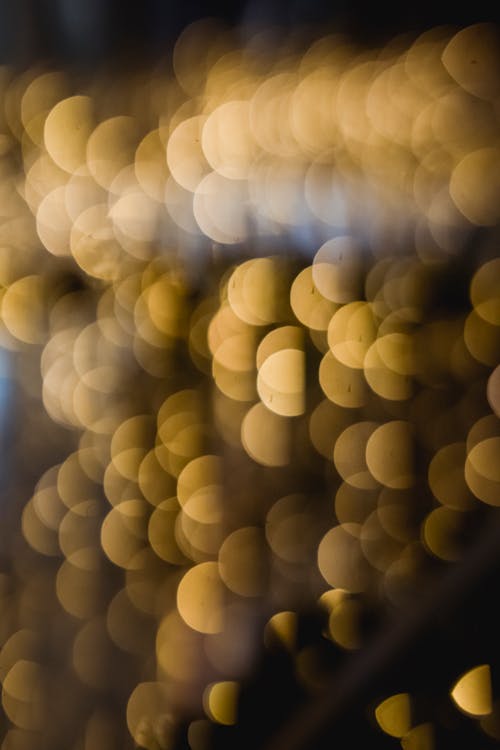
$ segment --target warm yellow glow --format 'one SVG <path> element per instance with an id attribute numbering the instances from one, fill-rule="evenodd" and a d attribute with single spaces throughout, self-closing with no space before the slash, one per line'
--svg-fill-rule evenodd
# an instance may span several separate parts
<path id="1" fill-rule="evenodd" d="M 99 204 L 89 208 L 81 213 L 73 225 L 70 237 L 70 246 L 73 257 L 82 270 L 91 276 L 108 282 L 118 279 L 122 266 L 122 260 L 123 250 L 115 239 L 111 219 L 106 205 Z"/>
<path id="2" fill-rule="evenodd" d="M 185 506 L 194 495 L 201 490 L 208 488 L 217 487 L 221 480 L 221 476 L 222 466 L 219 457 L 215 455 L 205 455 L 195 459 L 186 466 L 178 477 L 177 486 L 177 493 L 181 506 Z"/>
<path id="3" fill-rule="evenodd" d="M 256 354 L 256 361 L 258 370 L 269 356 L 284 349 L 301 350 L 304 348 L 304 333 L 303 329 L 297 326 L 281 326 L 274 329 L 264 336 L 259 345 Z"/>
<path id="4" fill-rule="evenodd" d="M 2 320 L 11 334 L 22 342 L 33 344 L 42 342 L 46 328 L 46 313 L 44 307 L 44 282 L 41 276 L 35 275 L 29 275 L 16 281 L 9 286 L 1 298 L 0 312 Z"/>
<path id="5" fill-rule="evenodd" d="M 45 122 L 44 140 L 47 151 L 57 165 L 68 172 L 73 173 L 81 167 L 85 162 L 87 143 L 93 127 L 93 109 L 92 100 L 87 96 L 73 96 L 57 103 L 50 112 Z"/>
<path id="6" fill-rule="evenodd" d="M 429 467 L 428 477 L 429 485 L 434 495 L 443 505 L 460 510 L 465 510 L 473 505 L 473 498 L 466 484 L 464 474 L 464 465 L 466 458 L 466 444 L 459 442 L 442 447 L 434 456 Z"/>
<path id="7" fill-rule="evenodd" d="M 404 489 L 412 486 L 414 482 L 414 460 L 412 439 L 413 435 L 411 425 L 403 421 L 391 421 L 377 428 L 370 436 L 366 444 L 366 461 L 369 469 L 374 478 L 382 484 L 394 489 Z"/>
<path id="8" fill-rule="evenodd" d="M 318 548 L 318 566 L 321 573 L 330 586 L 341 588 L 353 593 L 363 591 L 367 587 L 371 577 L 372 570 L 363 555 L 358 537 L 361 528 L 356 524 L 347 523 L 340 526 L 335 526 L 323 537 Z"/>
<path id="9" fill-rule="evenodd" d="M 217 108 L 208 118 L 203 127 L 202 138 L 202 146 L 206 158 L 214 170 L 224 177 L 234 180 L 243 179 L 249 176 L 249 171 L 257 153 L 257 149 L 250 130 L 250 108 L 248 102 L 235 100 L 224 104 Z"/>
<path id="10" fill-rule="evenodd" d="M 443 53 L 443 62 L 445 67 L 450 74 L 465 90 L 478 97 L 486 99 L 491 99 L 498 95 L 500 84 L 496 75 L 500 61 L 497 40 L 497 29 L 491 24 L 482 23 L 473 25 L 461 30 L 450 40 Z"/>
<path id="11" fill-rule="evenodd" d="M 429 723 L 424 723 L 414 727 L 405 735 L 401 739 L 401 745 L 404 750 L 432 750 L 436 747 L 435 743 L 433 725 Z"/>
<path id="12" fill-rule="evenodd" d="M 148 538 L 152 548 L 159 557 L 164 560 L 173 564 L 181 565 L 185 562 L 185 558 L 177 544 L 175 534 L 175 526 L 180 509 L 179 505 L 176 498 L 170 498 L 160 503 L 150 517 L 148 529 Z"/>
<path id="13" fill-rule="evenodd" d="M 355 487 L 362 489 L 371 489 L 378 486 L 377 478 L 371 471 L 367 464 L 367 446 L 369 438 L 374 434 L 378 427 L 377 423 L 368 422 L 358 422 L 348 427 L 340 434 L 334 445 L 333 458 L 337 470 L 344 480 Z"/>
<path id="14" fill-rule="evenodd" d="M 499 489 L 500 491 L 500 479 L 499 466 L 497 458 L 500 445 L 500 437 L 492 437 L 479 442 L 469 451 L 465 465 L 465 479 L 469 488 L 479 499 L 488 504 L 498 506 L 500 502 Z"/>
<path id="15" fill-rule="evenodd" d="M 61 72 L 51 71 L 53 72 L 44 72 L 34 78 L 26 88 L 22 97 L 21 104 L 21 116 L 22 122 L 27 129 L 33 119 L 40 115 L 46 115 L 51 108 L 57 103 L 63 100 L 67 84 L 66 76 Z"/>
<path id="16" fill-rule="evenodd" d="M 263 404 L 258 403 L 249 410 L 243 420 L 241 427 L 241 437 L 242 443 L 249 456 L 259 463 L 268 466 L 284 466 L 288 463 L 290 456 L 290 438 L 289 425 L 286 418 L 275 414 L 267 409 Z"/>
<path id="17" fill-rule="evenodd" d="M 122 169 L 133 161 L 137 137 L 136 126 L 133 118 L 128 116 L 120 116 L 106 120 L 98 125 L 88 139 L 86 153 L 88 169 L 98 184 L 105 188 L 109 188 L 113 180 Z"/>
<path id="18" fill-rule="evenodd" d="M 137 480 L 140 466 L 148 450 L 152 437 L 154 426 L 153 420 L 146 415 L 140 415 L 127 420 L 120 425 L 113 436 L 110 447 L 112 460 L 117 470 L 127 479 Z"/>
<path id="19" fill-rule="evenodd" d="M 492 710 L 491 677 L 490 665 L 485 664 L 473 668 L 460 677 L 451 690 L 451 696 L 460 710 L 467 714 L 474 716 L 481 716 L 488 715 Z"/>
<path id="20" fill-rule="evenodd" d="M 472 280 L 470 290 L 470 298 L 475 310 L 479 316 L 488 322 L 494 325 L 500 325 L 500 259 L 494 259 L 481 265 L 475 274 Z"/>
<path id="21" fill-rule="evenodd" d="M 362 643 L 362 635 L 360 626 L 360 622 L 363 612 L 361 603 L 354 598 L 352 598 L 340 589 L 336 589 L 339 595 L 332 604 L 329 616 L 328 627 L 328 634 L 333 641 L 343 648 L 349 650 L 355 650 L 361 647 Z"/>
<path id="22" fill-rule="evenodd" d="M 91 548 L 94 543 L 99 531 L 101 519 L 100 516 L 100 505 L 98 501 L 89 499 L 81 503 L 72 506 L 71 510 L 67 512 L 60 522 L 58 531 L 59 543 L 60 548 L 64 555 L 68 558 L 79 550 Z"/>
<path id="23" fill-rule="evenodd" d="M 2 694 L 2 705 L 8 718 L 12 721 L 15 726 L 25 729 L 37 731 L 42 727 L 45 709 L 44 702 L 44 683 L 42 669 L 38 663 L 24 659 L 20 659 L 12 667 L 3 681 Z"/>
<path id="24" fill-rule="evenodd" d="M 325 394 L 331 401 L 340 406 L 348 408 L 358 408 L 364 405 L 367 399 L 367 389 L 365 380 L 362 371 L 345 365 L 341 362 L 330 351 L 326 353 L 321 362 L 319 370 L 319 379 L 322 389 Z"/>
<path id="25" fill-rule="evenodd" d="M 168 716 L 167 694 L 164 686 L 159 682 L 140 682 L 129 697 L 126 714 L 127 724 L 130 733 L 137 744 L 147 748 L 152 748 L 158 742 L 157 735 L 158 730 L 157 719 L 158 715 Z"/>
<path id="26" fill-rule="evenodd" d="M 194 566 L 183 576 L 177 591 L 177 605 L 179 613 L 188 626 L 202 633 L 219 633 L 223 625 L 224 587 L 219 574 L 217 562 L 207 562 Z"/>
<path id="27" fill-rule="evenodd" d="M 498 366 L 491 374 L 488 381 L 487 390 L 487 397 L 491 408 L 496 415 L 500 417 L 500 366 Z"/>
<path id="28" fill-rule="evenodd" d="M 253 326 L 260 326 L 272 323 L 276 320 L 280 293 L 279 263 L 271 258 L 259 258 L 244 262 L 236 267 L 228 281 L 227 290 L 228 302 L 235 314 L 244 322 Z"/>
<path id="29" fill-rule="evenodd" d="M 411 728 L 411 701 L 408 693 L 400 693 L 389 697 L 379 704 L 375 710 L 375 717 L 382 730 L 391 736 L 400 738 L 407 734 Z"/>
<path id="30" fill-rule="evenodd" d="M 462 548 L 460 535 L 463 534 L 467 519 L 466 515 L 462 512 L 445 507 L 433 510 L 426 518 L 423 529 L 423 538 L 425 543 L 431 552 L 436 556 L 442 559 L 450 561 L 460 559 Z"/>
<path id="31" fill-rule="evenodd" d="M 334 303 L 323 296 L 314 284 L 313 273 L 312 267 L 307 267 L 295 278 L 290 291 L 290 303 L 294 313 L 297 318 L 303 325 L 316 330 L 326 330 L 333 315 L 338 306 Z"/>
<path id="32" fill-rule="evenodd" d="M 163 618 L 158 627 L 156 639 L 156 654 L 159 668 L 162 676 L 176 680 L 181 684 L 190 683 L 196 678 L 199 660 L 202 655 L 199 633 L 186 624 L 179 614 L 174 610 Z"/>
<path id="33" fill-rule="evenodd" d="M 265 627 L 264 634 L 264 640 L 267 646 L 271 648 L 276 640 L 289 651 L 293 651 L 296 645 L 297 631 L 297 614 L 291 611 L 283 611 L 276 614 L 271 617 Z"/>
<path id="34" fill-rule="evenodd" d="M 359 249 L 353 239 L 349 237 L 336 237 L 322 245 L 315 255 L 312 270 L 313 281 L 319 292 L 327 299 L 340 304 L 344 304 L 358 300 L 362 292 L 362 262 Z"/>
<path id="35" fill-rule="evenodd" d="M 257 390 L 263 404 L 269 409 L 277 414 L 284 416 L 297 416 L 303 413 L 305 404 L 305 357 L 302 351 L 295 349 L 283 349 L 268 356 L 259 369 L 257 380 Z"/>
<path id="36" fill-rule="evenodd" d="M 207 237 L 221 244 L 234 244 L 243 242 L 248 235 L 246 203 L 248 199 L 247 185 L 242 181 L 231 180 L 215 172 L 210 172 L 198 183 L 193 200 L 193 213 L 200 229 Z"/>
<path id="37" fill-rule="evenodd" d="M 323 399 L 313 411 L 310 417 L 309 424 L 309 433 L 313 446 L 319 454 L 330 461 L 334 461 L 334 449 L 337 439 L 344 430 L 351 424 L 351 420 L 347 412 L 327 399 Z"/>
<path id="38" fill-rule="evenodd" d="M 376 325 L 374 316 L 370 305 L 366 303 L 357 301 L 344 305 L 332 316 L 328 326 L 328 343 L 333 354 L 340 363 L 352 368 L 363 368 L 366 354 L 376 336 Z"/>
<path id="39" fill-rule="evenodd" d="M 390 359 L 393 342 L 386 339 L 394 335 L 390 334 L 376 340 L 367 351 L 364 361 L 364 372 L 366 380 L 373 391 L 378 395 L 389 400 L 400 401 L 408 399 L 413 392 L 412 381 L 408 373 L 398 371 L 392 365 L 394 361 Z M 397 366 L 402 370 L 412 366 L 400 360 Z"/>
<path id="40" fill-rule="evenodd" d="M 70 254 L 69 241 L 72 224 L 71 217 L 68 215 L 65 204 L 66 186 L 59 186 L 47 194 L 40 202 L 36 215 L 37 229 L 38 235 L 47 250 L 54 255 L 59 256 L 66 256 Z"/>
<path id="41" fill-rule="evenodd" d="M 144 548 L 147 538 L 148 504 L 141 500 L 126 500 L 116 505 L 108 514 L 101 525 L 101 544 L 104 551 L 111 561 L 123 568 L 133 568 L 135 564 L 135 559 L 140 551 Z"/>
<path id="42" fill-rule="evenodd" d="M 162 133 L 158 128 L 148 133 L 139 144 L 135 153 L 135 173 L 138 183 L 148 196 L 160 202 L 164 199 L 166 181 L 169 173 L 165 159 L 165 151 L 163 139 L 167 133 Z"/>
<path id="43" fill-rule="evenodd" d="M 219 571 L 222 579 L 229 589 L 241 596 L 250 597 L 262 596 L 266 593 L 269 581 L 268 556 L 268 551 L 264 536 L 261 530 L 256 527 L 245 527 L 232 532 L 224 541 L 219 550 Z"/>
<path id="44" fill-rule="evenodd" d="M 466 155 L 453 171 L 450 183 L 450 194 L 454 202 L 463 215 L 473 224 L 482 225 L 495 225 L 500 217 L 500 211 L 498 207 L 500 196 L 500 181 L 498 174 L 500 163 L 500 150 L 496 148 L 482 148 Z"/>
<path id="45" fill-rule="evenodd" d="M 206 117 L 197 116 L 188 119 L 178 125 L 169 138 L 167 148 L 167 163 L 172 175 L 179 185 L 185 189 L 194 192 L 202 179 L 209 171 L 209 166 L 203 154 L 201 147 L 202 132 Z"/>
<path id="46" fill-rule="evenodd" d="M 204 694 L 203 699 L 205 710 L 208 716 L 213 720 L 224 725 L 231 725 L 236 723 L 237 713 L 238 684 L 231 681 L 225 681 L 212 684 L 207 687 Z"/>

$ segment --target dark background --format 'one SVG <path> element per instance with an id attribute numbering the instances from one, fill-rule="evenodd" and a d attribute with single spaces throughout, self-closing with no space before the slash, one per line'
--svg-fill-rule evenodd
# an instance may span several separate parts
<path id="1" fill-rule="evenodd" d="M 212 16 L 241 27 L 243 36 L 256 26 L 277 25 L 285 31 L 306 25 L 319 25 L 322 31 L 333 29 L 346 32 L 361 43 L 377 44 L 399 33 L 418 33 L 436 25 L 447 24 L 459 27 L 482 21 L 500 21 L 499 3 L 477 2 L 458 2 L 450 6 L 431 1 L 390 3 L 365 0 L 238 0 L 142 0 L 138 2 L 128 0 L 0 0 L 0 62 L 24 66 L 40 60 L 57 63 L 93 65 L 126 58 L 146 61 L 166 55 L 184 26 L 200 17 Z"/>

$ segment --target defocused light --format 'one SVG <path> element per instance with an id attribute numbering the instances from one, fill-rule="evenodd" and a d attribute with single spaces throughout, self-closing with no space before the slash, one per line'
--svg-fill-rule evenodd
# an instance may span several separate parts
<path id="1" fill-rule="evenodd" d="M 475 667 L 460 677 L 454 686 L 451 691 L 451 696 L 458 707 L 465 713 L 474 716 L 481 716 L 489 714 L 492 710 L 491 687 L 491 674 L 489 665 L 486 664 Z"/>
<path id="2" fill-rule="evenodd" d="M 180 615 L 188 625 L 199 632 L 208 633 L 219 633 L 223 626 L 224 588 L 218 569 L 217 563 L 207 562 L 193 567 L 185 574 L 180 583 L 177 593 L 177 604 Z"/>
<path id="3" fill-rule="evenodd" d="M 391 736 L 400 738 L 407 734 L 411 727 L 411 701 L 408 693 L 403 693 L 391 696 L 378 705 L 375 711 L 375 717 L 382 730 Z"/>
<path id="4" fill-rule="evenodd" d="M 50 112 L 45 122 L 44 137 L 45 145 L 49 154 L 57 165 L 71 174 L 75 172 L 84 164 L 88 139 L 92 131 L 94 120 L 92 102 L 89 96 L 74 96 L 57 103 Z"/>
<path id="5" fill-rule="evenodd" d="M 358 49 L 338 35 L 268 45 L 266 31 L 246 46 L 210 18 L 187 26 L 175 44 L 172 67 L 84 74 L 0 68 L 0 345 L 9 355 L 2 430 L 2 506 L 6 519 L 0 578 L 0 678 L 6 727 L 2 750 L 30 750 L 42 741 L 83 750 L 114 750 L 124 744 L 122 715 L 135 745 L 151 750 L 173 750 L 183 743 L 196 750 L 233 742 L 232 726 L 255 709 L 244 686 L 263 635 L 266 659 L 280 659 L 294 689 L 317 696 L 328 689 L 339 660 L 368 643 L 371 626 L 388 610 L 399 612 L 426 587 L 429 574 L 464 557 L 483 518 L 500 506 L 500 288 L 496 238 L 500 201 L 498 130 L 500 79 L 498 32 L 490 24 L 428 30 L 411 43 L 403 36 L 378 49 Z M 433 750 L 454 722 L 418 696 L 401 693 L 376 698 L 375 721 L 406 750 Z M 471 730 L 499 739 L 499 709 L 492 696 L 491 663 L 467 671 L 450 690 L 458 709 L 477 720 Z M 450 649 L 463 631 L 450 624 Z M 321 624 L 305 614 L 318 605 Z M 276 710 L 288 704 L 288 685 Z"/>
<path id="6" fill-rule="evenodd" d="M 212 720 L 225 725 L 235 724 L 237 718 L 236 705 L 238 684 L 234 682 L 227 681 L 211 684 L 206 690 L 204 696 L 204 703 L 206 712 Z"/>

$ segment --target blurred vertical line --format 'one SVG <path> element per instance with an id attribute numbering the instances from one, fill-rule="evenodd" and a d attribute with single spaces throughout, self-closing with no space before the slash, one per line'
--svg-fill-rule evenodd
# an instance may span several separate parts
<path id="1" fill-rule="evenodd" d="M 1 522 L 0 527 L 4 532 L 5 510 L 4 494 L 10 479 L 10 471 L 12 456 L 10 441 L 12 410 L 12 401 L 13 395 L 11 365 L 8 352 L 0 346 L 0 518 Z M 0 537 L 0 556 L 3 552 L 4 546 Z"/>
<path id="2" fill-rule="evenodd" d="M 0 434 L 3 445 L 6 430 L 8 423 L 9 411 L 11 375 L 9 357 L 6 351 L 0 347 Z M 2 466 L 3 464 L 3 455 L 2 457 Z"/>

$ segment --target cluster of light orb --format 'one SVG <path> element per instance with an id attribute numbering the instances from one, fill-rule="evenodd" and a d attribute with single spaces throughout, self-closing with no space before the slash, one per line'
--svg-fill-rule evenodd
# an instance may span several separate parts
<path id="1" fill-rule="evenodd" d="M 0 652 L 1 704 L 11 724 L 1 748 L 27 748 L 51 717 L 49 696 L 59 696 L 68 670 L 84 695 L 119 690 L 108 665 L 126 662 L 138 678 L 127 700 L 126 723 L 135 743 L 150 750 L 172 746 L 177 722 L 189 722 L 188 741 L 192 750 L 205 748 L 209 723 L 232 724 L 237 720 L 238 683 L 251 667 L 257 630 L 265 619 L 264 642 L 277 637 L 288 650 L 301 682 L 313 692 L 322 688 L 312 652 L 295 648 L 297 609 L 314 601 L 327 612 L 326 638 L 342 650 L 361 648 L 364 595 L 399 606 L 430 558 L 450 562 L 462 557 L 469 522 L 479 507 L 500 505 L 500 259 L 491 251 L 478 261 L 469 281 L 467 308 L 447 315 L 429 305 L 429 290 L 476 227 L 495 227 L 500 217 L 498 52 L 491 27 L 482 24 L 451 35 L 441 28 L 426 33 L 408 47 L 398 39 L 375 53 L 357 50 L 343 37 L 325 36 L 300 52 L 284 48 L 264 60 L 208 21 L 189 26 L 175 46 L 172 79 L 160 69 L 110 84 L 98 77 L 77 88 L 69 75 L 54 71 L 1 72 L 5 105 L 0 117 L 0 341 L 23 370 L 19 387 L 69 435 L 67 456 L 45 471 L 23 505 L 16 571 L 23 583 L 22 606 L 10 610 Z M 54 561 L 39 574 L 56 593 L 43 622 L 62 621 L 69 653 L 57 672 L 49 674 L 35 623 L 41 605 L 23 568 L 33 570 L 36 556 Z M 485 732 L 498 737 L 487 664 L 449 687 L 457 707 L 480 720 Z M 411 724 L 409 694 L 397 694 L 374 711 L 380 727 L 408 748 L 433 746 L 430 728 Z M 83 750 L 122 746 L 116 719 L 96 702 L 90 717 L 78 715 L 76 692 L 73 706 Z M 74 289 L 62 288 L 57 279 L 67 273 L 83 281 Z M 442 398 L 447 388 L 460 397 Z"/>

